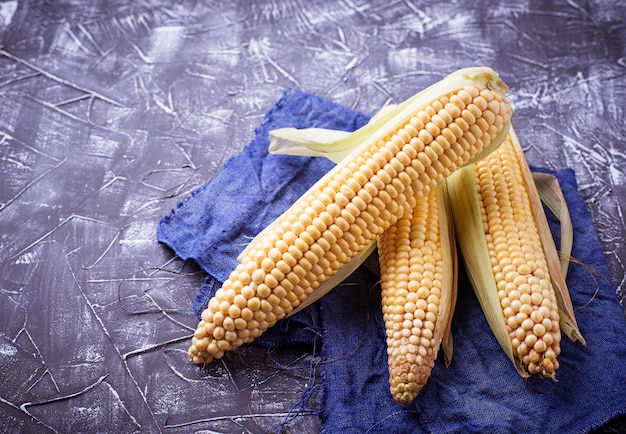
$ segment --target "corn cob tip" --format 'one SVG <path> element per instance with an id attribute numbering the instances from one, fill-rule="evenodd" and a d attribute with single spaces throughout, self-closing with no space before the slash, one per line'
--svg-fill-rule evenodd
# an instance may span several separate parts
<path id="1" fill-rule="evenodd" d="M 489 67 L 484 66 L 482 67 L 475 67 L 463 68 L 456 71 L 449 75 L 449 77 L 454 76 L 462 76 L 474 81 L 483 80 L 486 87 L 490 90 L 495 91 L 503 95 L 508 94 L 509 88 L 494 70 Z"/>
<path id="2" fill-rule="evenodd" d="M 390 360 L 389 368 L 390 376 L 390 390 L 392 397 L 397 403 L 407 405 L 412 403 L 419 394 L 428 380 L 434 365 L 434 359 L 432 355 L 424 357 L 418 355 L 413 359 L 401 356 Z"/>
<path id="3" fill-rule="evenodd" d="M 379 237 L 379 256 L 381 275 L 382 310 L 386 329 L 390 391 L 395 401 L 402 404 L 410 404 L 418 395 L 426 383 L 434 365 L 448 319 L 452 312 L 448 306 L 456 288 L 448 274 L 455 273 L 448 232 L 441 229 L 443 225 L 448 226 L 447 207 L 442 201 L 447 200 L 442 188 L 434 190 L 409 213 L 388 229 Z"/>

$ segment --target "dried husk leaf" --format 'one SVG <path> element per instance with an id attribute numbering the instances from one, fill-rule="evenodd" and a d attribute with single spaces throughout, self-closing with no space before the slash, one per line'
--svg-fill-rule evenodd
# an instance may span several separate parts
<path id="1" fill-rule="evenodd" d="M 560 221 L 560 229 L 561 237 L 559 253 L 563 275 L 567 277 L 573 243 L 573 230 L 569 210 L 559 183 L 557 178 L 553 175 L 541 172 L 533 172 L 532 174 L 535 185 L 542 201 Z"/>
<path id="2" fill-rule="evenodd" d="M 283 128 L 269 131 L 270 137 L 270 143 L 268 151 L 273 154 L 281 154 L 297 156 L 312 156 L 325 157 L 336 163 L 338 163 L 352 151 L 353 140 L 346 140 L 352 133 L 343 131 L 320 128 L 307 128 L 303 129 L 289 128 Z"/>

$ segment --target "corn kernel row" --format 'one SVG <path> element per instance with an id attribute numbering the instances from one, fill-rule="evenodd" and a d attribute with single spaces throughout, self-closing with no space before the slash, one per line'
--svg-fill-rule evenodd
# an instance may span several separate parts
<path id="1" fill-rule="evenodd" d="M 223 356 L 225 352 L 251 341 L 288 314 L 317 287 L 373 242 L 391 225 L 416 205 L 417 200 L 427 195 L 428 191 L 486 147 L 508 123 L 511 113 L 510 105 L 503 95 L 485 88 L 466 86 L 434 100 L 385 136 L 378 140 L 333 172 L 326 182 L 304 196 L 245 251 L 240 263 L 210 301 L 194 334 L 189 354 L 194 363 L 205 364 Z"/>
<path id="2" fill-rule="evenodd" d="M 486 159 L 475 164 L 481 214 L 502 310 L 515 354 L 530 373 L 552 377 L 559 365 L 557 358 L 560 352 L 559 314 L 554 290 L 552 286 L 542 245 L 529 201 L 518 158 L 509 136 L 504 143 Z"/>
<path id="3" fill-rule="evenodd" d="M 436 190 L 432 190 L 423 201 L 419 201 L 415 208 L 388 229 L 379 239 L 378 247 L 381 275 L 382 303 L 383 319 L 385 323 L 391 394 L 397 402 L 407 404 L 412 402 L 427 382 L 436 359 L 438 344 L 435 339 L 435 329 L 439 312 L 444 269 L 439 218 L 439 209 Z"/>

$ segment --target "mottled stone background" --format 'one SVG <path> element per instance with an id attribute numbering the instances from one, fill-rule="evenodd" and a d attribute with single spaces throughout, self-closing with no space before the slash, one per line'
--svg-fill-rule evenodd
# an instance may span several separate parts
<path id="1" fill-rule="evenodd" d="M 0 432 L 140 431 L 145 432 L 263 432 L 298 412 L 284 432 L 316 432 L 319 428 L 315 415 L 297 405 L 309 379 L 311 353 L 286 352 L 272 355 L 294 369 L 281 369 L 266 361 L 266 353 L 253 347 L 243 349 L 242 358 L 201 373 L 186 361 L 186 347 L 197 320 L 187 311 L 203 276 L 193 264 L 185 264 L 154 239 L 157 221 L 196 187 L 208 180 L 253 137 L 255 127 L 286 88 L 295 87 L 371 114 L 387 103 L 399 102 L 458 68 L 477 64 L 494 67 L 510 87 L 516 110 L 515 125 L 532 164 L 556 169 L 574 167 L 581 191 L 600 236 L 620 300 L 624 301 L 625 224 L 623 202 L 626 198 L 626 128 L 624 121 L 626 89 L 626 8 L 622 1 L 476 1 L 344 0 L 180 1 L 4 0 L 0 7 Z M 315 406 L 315 392 L 306 405 Z"/>

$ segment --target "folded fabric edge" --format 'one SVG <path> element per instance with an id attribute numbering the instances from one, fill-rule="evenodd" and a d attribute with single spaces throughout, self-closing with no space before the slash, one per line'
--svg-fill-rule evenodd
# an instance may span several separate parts
<path id="1" fill-rule="evenodd" d="M 194 189 L 182 200 L 176 203 L 175 207 L 169 211 L 166 215 L 161 218 L 157 225 L 156 232 L 156 236 L 157 242 L 167 246 L 180 258 L 184 260 L 192 259 L 201 266 L 203 266 L 193 251 L 185 249 L 185 245 L 172 240 L 167 230 L 167 225 L 186 204 L 191 201 L 203 191 L 210 187 L 212 179 Z M 281 96 L 271 109 L 266 112 L 262 121 L 254 130 L 254 138 L 242 148 L 242 150 L 249 146 L 263 130 L 263 126 L 268 123 L 276 111 L 282 108 L 287 100 L 299 91 L 294 88 L 290 88 L 283 91 Z M 222 167 L 216 172 L 219 173 L 227 167 L 230 161 L 238 156 L 236 155 L 227 160 Z M 196 299 L 194 306 L 198 303 Z M 203 296 L 199 292 L 198 296 Z"/>

